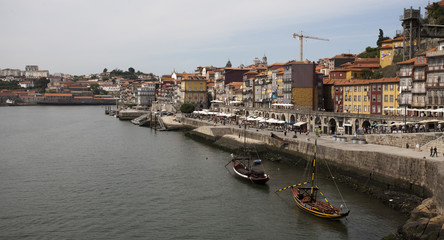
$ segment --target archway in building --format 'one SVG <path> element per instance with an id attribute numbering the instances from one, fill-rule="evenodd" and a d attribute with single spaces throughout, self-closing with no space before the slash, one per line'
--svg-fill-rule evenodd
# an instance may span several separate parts
<path id="1" fill-rule="evenodd" d="M 333 118 L 332 117 L 329 121 L 329 133 L 332 134 L 336 134 L 336 128 L 337 124 L 335 119 Z"/>
<path id="2" fill-rule="evenodd" d="M 292 115 L 290 117 L 290 122 L 295 123 L 296 119 L 295 121 L 295 117 L 296 116 Z"/>
<path id="3" fill-rule="evenodd" d="M 264 117 L 266 118 L 269 118 L 269 114 L 267 113 L 266 112 Z"/>
<path id="4" fill-rule="evenodd" d="M 368 120 L 365 120 L 362 124 L 362 126 L 364 133 L 368 133 L 368 131 L 370 127 L 371 124 L 370 123 Z"/>
<path id="5" fill-rule="evenodd" d="M 271 118 L 275 118 L 275 114 L 273 113 L 271 116 Z"/>
<path id="6" fill-rule="evenodd" d="M 276 119 L 279 120 L 280 120 L 279 117 L 279 115 L 276 115 Z"/>
<path id="7" fill-rule="evenodd" d="M 262 115 L 261 111 L 260 113 L 259 111 L 258 116 L 261 117 Z"/>
<path id="8" fill-rule="evenodd" d="M 246 115 L 248 118 L 249 114 L 249 111 L 246 111 Z"/>
<path id="9" fill-rule="evenodd" d="M 321 119 L 320 117 L 316 117 L 315 120 L 315 125 L 319 125 L 320 126 L 322 124 Z"/>
<path id="10" fill-rule="evenodd" d="M 281 119 L 282 121 L 286 121 L 285 115 L 283 114 L 282 113 Z"/>

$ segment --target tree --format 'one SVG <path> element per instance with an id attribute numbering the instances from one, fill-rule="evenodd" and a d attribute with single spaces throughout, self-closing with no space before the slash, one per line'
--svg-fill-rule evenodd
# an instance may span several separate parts
<path id="1" fill-rule="evenodd" d="M 92 84 L 91 83 L 90 88 L 91 90 L 94 95 L 99 95 L 100 93 L 100 85 L 96 83 Z"/>
<path id="2" fill-rule="evenodd" d="M 389 39 L 389 37 L 384 37 L 384 34 L 382 29 L 379 29 L 379 33 L 377 42 L 377 46 L 380 47 L 381 47 L 382 43 L 382 41 Z"/>
<path id="3" fill-rule="evenodd" d="M 106 68 L 104 68 L 103 73 L 107 73 L 108 69 Z"/>
<path id="4" fill-rule="evenodd" d="M 129 69 L 128 67 L 128 72 L 132 75 L 136 74 L 135 73 L 135 69 L 131 67 Z"/>
<path id="5" fill-rule="evenodd" d="M 183 113 L 191 113 L 193 112 L 195 108 L 193 104 L 189 103 L 185 103 L 181 105 L 180 110 Z"/>
<path id="6" fill-rule="evenodd" d="M 47 78 L 43 77 L 44 78 L 40 78 L 36 80 L 34 80 L 34 87 L 40 91 L 38 92 L 45 92 L 45 90 L 47 86 L 47 85 L 50 81 Z"/>

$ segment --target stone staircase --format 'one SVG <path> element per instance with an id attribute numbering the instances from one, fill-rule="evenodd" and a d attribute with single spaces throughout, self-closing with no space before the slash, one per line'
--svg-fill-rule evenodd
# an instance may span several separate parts
<path id="1" fill-rule="evenodd" d="M 440 155 L 444 153 L 444 135 L 438 138 L 428 142 L 422 146 L 421 145 L 421 150 L 424 151 L 429 151 L 432 146 L 432 148 L 436 147 L 438 152 L 438 155 Z"/>

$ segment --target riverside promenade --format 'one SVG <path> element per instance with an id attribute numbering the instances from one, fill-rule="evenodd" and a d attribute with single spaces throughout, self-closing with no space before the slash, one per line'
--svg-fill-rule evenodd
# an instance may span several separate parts
<path id="1" fill-rule="evenodd" d="M 293 138 L 294 132 L 289 132 L 285 135 L 283 131 L 274 131 L 252 128 L 247 128 L 245 134 L 250 144 L 263 145 L 270 149 L 309 158 L 313 155 L 314 141 L 317 140 L 318 150 L 318 159 L 323 159 L 350 177 L 363 180 L 368 179 L 386 185 L 388 189 L 396 191 L 403 190 L 410 192 L 427 199 L 411 212 L 411 217 L 402 228 L 402 233 L 412 239 L 441 239 L 444 235 L 444 149 L 438 149 L 438 157 L 430 157 L 429 149 L 418 151 L 413 143 L 422 141 L 424 144 L 423 138 L 434 133 L 408 134 L 395 134 L 400 139 L 408 138 L 411 148 L 399 147 L 391 145 L 367 144 L 357 144 L 350 141 L 344 142 L 333 141 L 332 136 L 326 135 L 317 136 L 313 133 L 305 134 L 296 134 L 297 138 Z M 239 146 L 243 141 L 242 137 L 244 133 L 244 128 L 237 125 L 215 123 L 211 121 L 176 116 L 174 121 L 172 117 L 162 118 L 166 126 L 173 125 L 180 125 L 192 128 L 191 134 L 198 136 L 218 145 L 227 146 Z M 285 147 L 283 142 L 271 137 L 272 133 L 285 141 Z M 382 134 L 378 136 L 372 135 L 372 137 L 389 138 Z M 407 199 L 397 199 L 402 201 Z"/>

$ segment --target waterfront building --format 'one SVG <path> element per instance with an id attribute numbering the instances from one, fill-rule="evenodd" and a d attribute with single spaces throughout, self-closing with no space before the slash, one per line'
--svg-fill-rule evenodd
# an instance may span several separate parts
<path id="1" fill-rule="evenodd" d="M 412 96 L 412 100 L 410 104 L 412 108 L 420 109 L 424 109 L 426 106 L 426 68 L 427 64 L 426 51 L 417 56 L 415 60 L 413 65 L 412 84 L 412 90 L 411 88 Z M 418 111 L 413 114 L 419 113 Z"/>
<path id="2" fill-rule="evenodd" d="M 410 106 L 412 98 L 411 87 L 412 89 L 412 74 L 414 62 L 416 61 L 416 58 L 412 58 L 412 59 L 398 63 L 399 69 L 398 76 L 400 80 L 399 85 L 399 106 L 403 108 L 407 108 Z"/>
<path id="3" fill-rule="evenodd" d="M 208 107 L 207 100 L 207 82 L 205 77 L 196 75 L 185 75 L 181 82 L 181 90 L 183 103 L 189 103 L 193 104 L 197 108 L 202 109 Z"/>
<path id="4" fill-rule="evenodd" d="M 363 114 L 369 114 L 369 106 L 370 105 L 368 97 L 369 91 L 369 86 L 368 88 L 369 81 L 362 79 L 355 79 L 357 80 L 339 81 L 334 83 L 335 91 L 335 112 L 341 112 Z"/>
<path id="5" fill-rule="evenodd" d="M 44 101 L 47 103 L 59 103 L 63 104 L 64 103 L 68 103 L 72 102 L 73 98 L 73 95 L 70 93 L 45 93 L 44 96 Z"/>
<path id="6" fill-rule="evenodd" d="M 381 85 L 382 83 L 382 103 L 383 115 L 399 115 L 399 111 L 393 110 L 383 110 L 386 109 L 398 109 L 399 107 L 398 96 L 399 98 L 399 77 L 395 77 L 393 78 L 388 78 L 376 79 L 375 81 L 380 83 Z"/>
<path id="7" fill-rule="evenodd" d="M 264 108 L 268 105 L 265 102 L 265 97 L 266 99 L 265 93 L 265 89 L 266 85 L 267 77 L 266 73 L 262 72 L 261 72 L 257 74 L 254 81 L 253 89 L 254 107 L 260 108 Z"/>
<path id="8" fill-rule="evenodd" d="M 284 91 L 284 103 L 291 103 L 296 107 L 309 109 L 316 110 L 323 109 L 320 99 L 322 99 L 322 78 L 315 73 L 315 64 L 308 61 L 301 62 L 297 61 L 288 61 L 284 66 L 284 85 L 288 86 L 291 82 L 291 95 L 287 94 L 286 95 Z M 287 96 L 290 99 L 286 99 Z"/>
<path id="9" fill-rule="evenodd" d="M 253 107 L 253 102 L 254 96 L 253 91 L 255 82 L 255 78 L 258 73 L 256 70 L 251 70 L 243 74 L 243 86 L 242 84 L 243 95 L 242 100 L 244 104 L 244 106 L 249 107 Z"/>
<path id="10" fill-rule="evenodd" d="M 426 53 L 428 67 L 426 68 L 427 72 L 426 81 L 426 108 L 431 109 L 444 108 L 444 38 L 438 42 L 438 48 Z"/>
<path id="11" fill-rule="evenodd" d="M 243 100 L 242 92 L 242 88 L 243 82 L 232 82 L 228 84 L 227 84 L 225 88 L 225 90 L 227 97 L 227 104 L 232 105 L 232 103 L 238 104 L 242 102 Z"/>
<path id="12" fill-rule="evenodd" d="M 137 89 L 137 105 L 142 106 L 151 106 L 154 101 L 155 101 L 156 93 L 156 83 L 154 82 L 144 82 L 146 83 L 142 83 Z"/>

